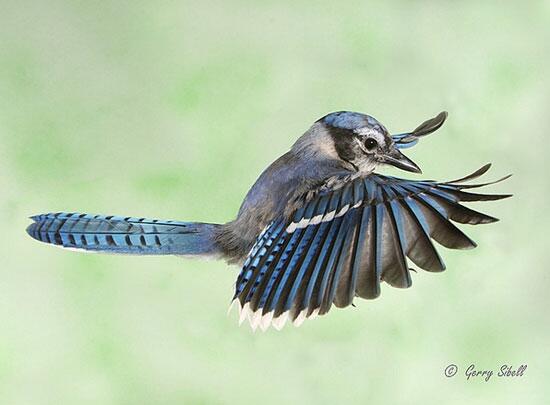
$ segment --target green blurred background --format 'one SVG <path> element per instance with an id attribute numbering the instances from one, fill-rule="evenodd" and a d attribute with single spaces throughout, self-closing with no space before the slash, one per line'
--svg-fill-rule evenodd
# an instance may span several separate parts
<path id="1" fill-rule="evenodd" d="M 235 1 L 140 2 L 36 1 L 2 2 L 0 21 L 0 242 L 0 404 L 34 404 L 419 403 L 540 403 L 547 402 L 550 352 L 548 241 L 549 161 L 546 150 L 550 133 L 550 46 L 550 2 L 409 1 L 373 2 Z M 414 287 L 405 291 L 385 287 L 379 300 L 357 302 L 357 308 L 338 310 L 300 327 L 254 334 L 246 327 L 237 327 L 236 314 L 226 315 L 238 269 L 216 262 L 201 262 L 169 257 L 116 257 L 65 252 L 31 240 L 24 232 L 30 214 L 60 210 L 222 222 L 232 219 L 244 195 L 263 168 L 284 152 L 319 116 L 342 108 L 370 113 L 394 132 L 408 130 L 445 108 L 451 114 L 443 129 L 409 152 L 428 178 L 446 180 L 467 174 L 488 162 L 494 163 L 489 179 L 514 172 L 515 177 L 486 191 L 515 193 L 514 199 L 474 206 L 503 219 L 492 226 L 464 227 L 480 245 L 474 252 L 442 251 L 449 270 L 441 274 L 413 273 Z M 479 369 L 498 369 L 502 364 L 529 365 L 523 378 L 466 381 L 463 370 L 472 362 Z M 442 370 L 452 362 L 460 368 L 457 377 L 445 378 Z"/>

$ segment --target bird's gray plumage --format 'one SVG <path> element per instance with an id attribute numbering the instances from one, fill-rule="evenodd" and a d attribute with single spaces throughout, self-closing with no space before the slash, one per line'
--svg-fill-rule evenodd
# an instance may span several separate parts
<path id="1" fill-rule="evenodd" d="M 141 218 L 59 213 L 35 216 L 27 231 L 34 239 L 68 248 L 113 253 L 144 254 L 171 254 L 183 256 L 209 256 L 242 266 L 235 288 L 234 301 L 238 304 L 242 320 L 248 318 L 253 328 L 281 327 L 288 318 L 298 324 L 305 319 L 328 312 L 333 304 L 340 308 L 352 304 L 355 297 L 371 299 L 379 295 L 382 281 L 403 289 L 412 284 L 408 260 L 426 271 L 443 271 L 445 266 L 432 241 L 450 248 L 462 249 L 476 246 L 453 222 L 470 224 L 491 223 L 497 219 L 462 206 L 461 202 L 495 200 L 510 196 L 473 193 L 465 190 L 490 184 L 466 184 L 488 171 L 489 164 L 468 176 L 451 182 L 415 181 L 380 175 L 373 171 L 384 164 L 419 173 L 421 169 L 399 150 L 416 144 L 420 138 L 440 128 L 448 114 L 443 113 L 423 123 L 412 132 L 392 135 L 373 117 L 360 113 L 341 111 L 320 118 L 299 138 L 289 151 L 274 162 L 263 172 L 247 194 L 234 220 L 223 224 L 152 220 Z"/>
<path id="2" fill-rule="evenodd" d="M 365 114 L 342 111 L 327 115 L 316 122 L 300 137 L 290 150 L 274 162 L 263 172 L 247 194 L 235 220 L 224 225 L 219 229 L 216 238 L 229 262 L 240 263 L 244 260 L 262 229 L 274 219 L 282 215 L 287 218 L 313 194 L 323 187 L 327 187 L 327 182 L 336 179 L 340 182 L 347 177 L 370 174 L 380 163 L 365 155 L 357 141 L 359 137 L 373 136 L 380 144 L 384 151 L 390 150 L 394 143 L 386 128 L 374 118 Z M 349 135 L 356 130 L 357 136 Z"/>
<path id="3" fill-rule="evenodd" d="M 222 226 L 218 231 L 216 239 L 230 263 L 242 263 L 250 250 L 260 232 L 275 218 L 281 216 L 289 217 L 307 198 L 308 194 L 320 188 L 326 180 L 336 175 L 353 174 L 353 168 L 348 164 L 337 158 L 335 149 L 331 144 L 330 134 L 322 124 L 316 123 L 294 144 L 290 151 L 286 153 L 269 166 L 260 176 L 247 194 L 240 208 L 236 219 Z"/>

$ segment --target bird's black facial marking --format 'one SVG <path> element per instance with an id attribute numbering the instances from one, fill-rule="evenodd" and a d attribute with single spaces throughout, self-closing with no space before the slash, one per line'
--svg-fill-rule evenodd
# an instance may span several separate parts
<path id="1" fill-rule="evenodd" d="M 340 128 L 328 127 L 329 132 L 333 140 L 336 151 L 339 157 L 343 160 L 355 166 L 353 163 L 357 156 L 357 154 L 361 152 L 358 148 L 356 140 L 356 136 L 352 131 L 345 129 Z"/>

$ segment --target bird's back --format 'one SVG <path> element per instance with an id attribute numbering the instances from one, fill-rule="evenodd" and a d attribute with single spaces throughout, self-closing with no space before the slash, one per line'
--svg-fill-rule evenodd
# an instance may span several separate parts
<path id="1" fill-rule="evenodd" d="M 221 226 L 217 231 L 216 240 L 225 256 L 227 261 L 231 263 L 242 263 L 260 234 L 274 219 L 283 216 L 288 218 L 303 201 L 308 192 L 316 189 L 329 178 L 346 170 L 338 162 L 318 156 L 306 159 L 298 152 L 291 150 L 283 155 L 271 164 L 259 177 L 249 191 L 243 201 L 236 219 Z"/>

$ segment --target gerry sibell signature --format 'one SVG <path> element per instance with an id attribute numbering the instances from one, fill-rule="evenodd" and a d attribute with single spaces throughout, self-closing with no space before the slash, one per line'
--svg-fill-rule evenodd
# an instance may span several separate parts
<path id="1" fill-rule="evenodd" d="M 498 370 L 490 369 L 476 369 L 475 364 L 471 364 L 465 369 L 464 374 L 467 380 L 483 380 L 487 382 L 494 376 L 501 378 L 523 377 L 527 368 L 527 364 L 523 364 L 517 367 L 513 367 L 512 365 L 504 364 Z M 453 377 L 458 373 L 459 369 L 455 364 L 449 364 L 444 370 L 445 377 Z"/>

